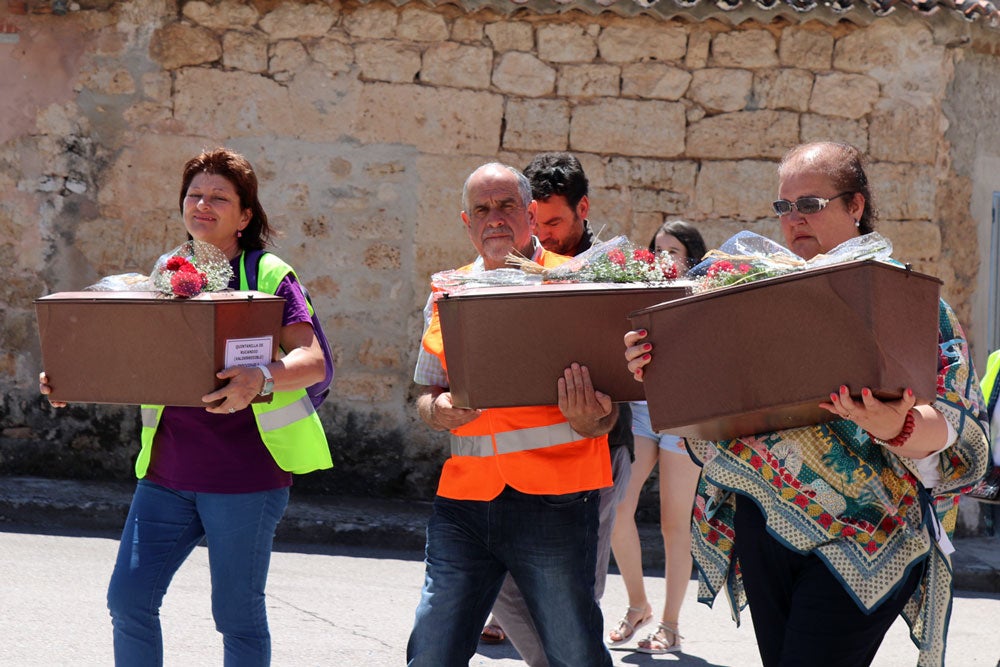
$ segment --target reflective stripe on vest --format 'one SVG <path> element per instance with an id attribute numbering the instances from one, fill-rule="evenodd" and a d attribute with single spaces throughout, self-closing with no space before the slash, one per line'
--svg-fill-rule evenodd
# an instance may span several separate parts
<path id="1" fill-rule="evenodd" d="M 158 422 L 158 416 L 162 409 L 162 408 L 146 406 L 142 406 L 140 411 L 141 423 L 143 428 L 155 428 Z"/>
<path id="2" fill-rule="evenodd" d="M 275 392 L 270 403 L 251 403 L 258 431 L 264 444 L 279 467 L 289 472 L 300 474 L 332 467 L 332 460 L 323 426 L 305 389 Z M 141 448 L 135 464 L 136 475 L 141 479 L 145 477 L 151 457 L 151 450 L 164 406 L 142 405 L 140 411 L 141 423 Z M 290 266 L 272 254 L 264 253 L 258 266 L 258 290 L 273 294 L 286 275 L 294 275 Z M 239 263 L 241 288 L 246 290 L 245 254 Z"/>
<path id="3" fill-rule="evenodd" d="M 265 412 L 257 412 L 258 423 L 264 432 L 273 431 L 293 424 L 308 417 L 316 411 L 307 394 L 297 400 L 283 407 Z"/>
<path id="4" fill-rule="evenodd" d="M 468 436 L 451 435 L 451 455 L 456 456 L 468 456 L 487 457 L 494 455 L 493 444 L 495 437 L 497 454 L 505 454 L 555 446 L 585 439 L 566 422 L 551 425 L 520 429 L 513 431 L 497 433 L 494 437 L 490 435 Z"/>

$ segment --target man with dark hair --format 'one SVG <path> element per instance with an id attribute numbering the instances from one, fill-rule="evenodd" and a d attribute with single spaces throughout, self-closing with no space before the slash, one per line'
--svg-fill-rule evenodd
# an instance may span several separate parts
<path id="1" fill-rule="evenodd" d="M 589 212 L 588 181 L 579 160 L 569 152 L 538 153 L 523 173 L 529 179 L 536 206 L 536 236 L 546 250 L 568 256 L 575 256 L 590 248 L 595 241 L 586 216 Z M 630 477 L 633 441 L 631 428 L 632 414 L 628 403 L 619 403 L 618 419 L 608 436 L 611 455 L 613 486 L 601 489 L 595 585 L 594 596 L 598 603 L 603 595 L 611 552 L 610 540 L 617 506 L 624 495 Z M 493 607 L 493 625 L 501 627 L 529 667 L 548 667 L 545 651 L 523 598 L 512 578 L 508 576 Z"/>
<path id="2" fill-rule="evenodd" d="M 531 183 L 533 197 L 538 203 L 539 207 L 535 233 L 546 249 L 567 256 L 575 256 L 592 246 L 594 238 L 587 220 L 589 211 L 588 180 L 578 159 L 570 153 L 559 152 L 538 154 L 527 167 L 524 173 Z"/>

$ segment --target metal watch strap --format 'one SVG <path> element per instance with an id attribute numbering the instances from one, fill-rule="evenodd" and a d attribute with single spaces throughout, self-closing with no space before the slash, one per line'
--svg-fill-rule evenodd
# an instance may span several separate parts
<path id="1" fill-rule="evenodd" d="M 268 396 L 273 393 L 274 381 L 271 373 L 269 369 L 266 365 L 260 365 L 256 367 L 262 371 L 264 378 L 263 386 L 259 394 L 261 396 Z"/>

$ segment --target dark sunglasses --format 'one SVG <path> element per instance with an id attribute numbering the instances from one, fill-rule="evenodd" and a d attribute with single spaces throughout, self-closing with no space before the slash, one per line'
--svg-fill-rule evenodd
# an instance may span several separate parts
<path id="1" fill-rule="evenodd" d="M 823 209 L 832 201 L 838 198 L 854 194 L 854 191 L 841 193 L 830 198 L 814 197 L 801 197 L 794 201 L 782 199 L 772 202 L 772 208 L 776 215 L 780 217 L 789 213 L 794 209 L 800 213 L 805 215 L 817 213 Z"/>

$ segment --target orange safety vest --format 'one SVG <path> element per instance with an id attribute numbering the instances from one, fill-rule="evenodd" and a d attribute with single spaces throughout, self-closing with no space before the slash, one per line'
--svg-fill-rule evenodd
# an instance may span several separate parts
<path id="1" fill-rule="evenodd" d="M 526 494 L 565 494 L 602 488 L 613 484 L 607 435 L 589 439 L 575 432 L 557 406 L 487 408 L 477 419 L 451 431 L 451 457 L 444 463 L 437 493 L 443 497 L 460 500 L 492 500 L 508 485 Z M 435 301 L 431 320 L 422 341 L 424 349 L 437 357 L 447 371 L 437 306 Z M 566 261 L 565 257 L 543 250 L 539 263 L 547 267 L 556 266 Z"/>

